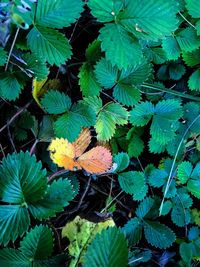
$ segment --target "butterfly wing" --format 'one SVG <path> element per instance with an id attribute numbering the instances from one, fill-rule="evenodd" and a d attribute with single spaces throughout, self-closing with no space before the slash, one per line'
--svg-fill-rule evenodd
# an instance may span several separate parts
<path id="1" fill-rule="evenodd" d="M 80 157 L 82 155 L 89 145 L 91 141 L 91 137 L 90 130 L 88 128 L 84 128 L 86 129 L 83 129 L 78 138 L 73 144 L 75 148 L 75 155 L 76 157 Z"/>
<path id="2" fill-rule="evenodd" d="M 98 146 L 94 148 L 85 153 L 78 158 L 77 162 L 80 166 L 81 167 L 89 173 L 93 173 L 98 174 L 105 172 L 112 166 L 112 156 L 109 150 L 101 146 Z"/>
<path id="3" fill-rule="evenodd" d="M 80 169 L 80 167 L 78 163 L 74 161 L 75 153 L 75 148 L 73 144 L 67 141 L 69 140 L 61 138 L 57 138 L 53 140 L 52 141 L 49 146 L 48 150 L 50 151 L 50 156 L 53 162 L 57 164 L 59 167 L 63 167 L 68 170 Z"/>

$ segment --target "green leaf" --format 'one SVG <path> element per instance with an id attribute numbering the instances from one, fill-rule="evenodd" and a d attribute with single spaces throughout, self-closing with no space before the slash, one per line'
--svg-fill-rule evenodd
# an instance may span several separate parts
<path id="1" fill-rule="evenodd" d="M 52 114 L 61 114 L 69 110 L 71 106 L 71 100 L 68 96 L 63 93 L 56 90 L 51 90 L 44 94 L 44 95 L 41 101 L 41 104 L 47 113 Z"/>
<path id="2" fill-rule="evenodd" d="M 130 161 L 129 157 L 127 153 L 121 152 L 122 153 L 117 153 L 119 154 L 115 155 L 113 161 L 117 164 L 117 168 L 116 168 L 115 172 L 120 172 L 126 169 L 129 165 Z"/>
<path id="3" fill-rule="evenodd" d="M 18 154 L 12 154 L 3 159 L 2 164 L 0 167 L 0 182 L 1 186 L 0 193 L 2 201 L 15 204 L 20 204 L 36 202 L 37 200 L 41 198 L 46 190 L 47 186 L 46 170 L 42 170 L 42 166 L 41 162 L 37 162 L 35 156 L 31 156 L 28 152 L 24 153 L 23 151 Z"/>
<path id="4" fill-rule="evenodd" d="M 184 74 L 185 74 L 186 70 L 184 66 L 180 64 L 170 64 L 169 69 L 169 73 L 170 79 L 175 80 L 180 80 Z"/>
<path id="5" fill-rule="evenodd" d="M 130 113 L 130 121 L 133 125 L 138 126 L 143 126 L 147 124 L 151 119 L 154 113 L 154 107 L 152 103 L 148 102 L 143 102 L 139 104 L 135 106 L 135 107 Z"/>
<path id="6" fill-rule="evenodd" d="M 149 180 L 149 184 L 154 187 L 158 188 L 164 185 L 168 177 L 168 173 L 165 170 L 155 169 L 153 170 L 152 170 L 148 178 Z"/>
<path id="7" fill-rule="evenodd" d="M 177 172 L 178 178 L 181 183 L 181 184 L 185 184 L 191 176 L 193 168 L 192 164 L 190 162 L 186 161 L 182 162 L 178 167 L 178 171 Z"/>
<path id="8" fill-rule="evenodd" d="M 22 236 L 28 229 L 30 222 L 30 220 L 27 208 L 21 205 L 0 205 L 0 243 L 6 246 L 10 240 L 14 242 L 17 238 L 18 236 Z"/>
<path id="9" fill-rule="evenodd" d="M 20 243 L 20 249 L 25 256 L 31 259 L 37 260 L 38 259 L 47 259 L 52 254 L 53 250 L 53 239 L 52 232 L 47 226 L 39 225 L 41 226 L 37 226 L 28 233 Z"/>
<path id="10" fill-rule="evenodd" d="M 85 267 L 96 267 L 100 266 L 121 267 L 127 267 L 128 263 L 128 252 L 127 243 L 125 239 L 124 235 L 121 231 L 114 227 L 112 227 L 107 230 L 103 230 L 100 235 L 98 234 L 88 249 L 85 257 L 85 261 L 83 265 Z M 104 244 L 103 246 L 101 245 Z"/>
<path id="11" fill-rule="evenodd" d="M 172 210 L 171 215 L 172 220 L 174 223 L 175 224 L 180 227 L 184 227 L 184 226 L 189 224 L 191 219 L 190 212 L 189 210 L 182 206 L 181 207 L 181 202 L 180 204 L 175 206 Z"/>
<path id="12" fill-rule="evenodd" d="M 91 107 L 87 105 L 82 102 L 78 102 L 80 103 L 73 105 L 73 106 L 70 111 L 63 115 L 57 119 L 54 125 L 54 128 L 56 136 L 60 138 L 64 138 L 68 139 L 69 142 L 72 142 L 76 140 L 81 131 L 82 126 L 83 127 L 89 127 L 95 124 L 96 115 Z"/>
<path id="13" fill-rule="evenodd" d="M 197 69 L 190 77 L 188 83 L 189 89 L 192 90 L 200 92 L 200 69 Z"/>
<path id="14" fill-rule="evenodd" d="M 183 52 L 182 55 L 183 59 L 187 66 L 192 67 L 197 65 L 200 64 L 200 49 L 196 49 L 198 50 L 195 50 L 191 52 Z"/>
<path id="15" fill-rule="evenodd" d="M 194 18 L 200 18 L 200 11 L 199 4 L 198 0 L 185 0 L 186 4 L 186 8 L 187 8 L 189 14 Z"/>
<path id="16" fill-rule="evenodd" d="M 118 77 L 118 69 L 115 65 L 114 68 L 109 61 L 108 61 L 104 58 L 103 58 L 96 64 L 95 69 L 95 73 L 97 80 L 101 86 L 107 89 L 111 89 L 117 83 Z"/>
<path id="17" fill-rule="evenodd" d="M 116 65 L 120 69 L 124 68 L 125 69 L 129 67 L 129 66 L 133 64 L 134 65 L 138 64 L 142 58 L 142 52 L 139 44 L 137 40 L 129 35 L 127 32 L 121 25 L 117 24 L 113 24 L 109 23 L 110 24 L 106 24 L 102 29 L 101 27 L 99 38 L 102 42 L 101 46 L 103 51 L 105 51 L 106 57 L 106 59 L 110 61 L 113 66 Z M 112 35 L 110 34 L 112 31 Z"/>
<path id="18" fill-rule="evenodd" d="M 89 0 L 88 5 L 91 10 L 93 16 L 94 16 L 101 22 L 109 22 L 114 21 L 115 17 L 116 16 L 118 15 L 120 11 L 123 7 L 123 3 L 121 1 L 117 0 L 118 1 L 114 0 L 109 1 L 103 0 L 101 2 L 97 0 Z"/>
<path id="19" fill-rule="evenodd" d="M 189 264 L 190 264 L 190 263 L 192 259 L 193 253 L 192 248 L 192 244 L 183 242 L 183 243 L 180 244 L 180 250 L 179 248 L 180 254 L 183 260 Z"/>
<path id="20" fill-rule="evenodd" d="M 121 24 L 131 32 L 132 32 L 138 37 L 148 39 L 160 39 L 164 37 L 169 35 L 176 30 L 178 21 L 176 17 L 177 9 L 173 1 L 153 0 L 142 0 L 144 1 L 136 0 L 131 0 L 127 2 L 126 7 L 119 17 Z"/>
<path id="21" fill-rule="evenodd" d="M 86 50 L 85 55 L 88 63 L 95 63 L 100 59 L 102 54 L 101 49 L 101 42 L 97 39 L 95 40 L 91 43 L 89 45 L 87 49 Z"/>
<path id="22" fill-rule="evenodd" d="M 63 211 L 64 207 L 66 207 L 73 198 L 74 196 L 74 192 L 71 185 L 70 181 L 67 179 L 61 179 L 61 177 L 58 181 L 54 180 L 54 181 L 47 189 L 47 191 L 43 198 L 38 201 L 37 202 L 30 205 L 29 206 L 30 211 L 34 217 L 40 220 L 49 218 L 50 217 L 55 216 L 56 213 L 59 212 Z"/>
<path id="23" fill-rule="evenodd" d="M 14 73 L 5 72 L 0 74 L 0 97 L 4 98 L 10 101 L 15 100 L 18 98 L 21 92 L 22 86 L 17 79 Z"/>
<path id="24" fill-rule="evenodd" d="M 34 78 L 39 81 L 44 79 L 48 76 L 49 72 L 49 70 L 46 65 L 46 64 L 43 59 L 40 58 L 35 56 L 33 53 L 27 53 L 23 55 L 23 58 L 27 65 L 26 64 L 25 68 L 28 74 L 31 70 L 31 74 L 35 77 Z"/>
<path id="25" fill-rule="evenodd" d="M 57 28 L 61 29 L 61 28 L 69 26 L 72 23 L 77 19 L 78 19 L 83 9 L 83 2 L 80 0 L 60 0 L 54 1 L 44 0 L 41 2 L 39 1 L 37 5 L 36 21 L 35 22 L 41 26 L 53 28 Z"/>
<path id="26" fill-rule="evenodd" d="M 175 37 L 171 36 L 170 36 L 166 37 L 166 38 L 162 40 L 162 46 L 166 54 L 168 59 L 171 60 L 175 60 L 179 58 L 181 53 L 180 47 L 179 46 Z"/>
<path id="27" fill-rule="evenodd" d="M 199 48 L 200 44 L 200 39 L 197 35 L 196 30 L 191 27 L 187 27 L 189 28 L 186 28 L 181 31 L 176 35 L 176 39 L 181 49 L 182 50 L 186 52 L 190 52 L 198 48 Z"/>
<path id="28" fill-rule="evenodd" d="M 10 266 L 26 267 L 35 266 L 39 267 L 46 266 L 60 266 L 61 255 L 57 255 L 56 257 L 52 258 L 47 258 L 52 254 L 53 248 L 53 242 L 52 231 L 46 226 L 40 225 L 30 230 L 20 243 L 20 247 L 19 250 L 6 248 L 0 250 L 0 264 L 5 267 Z"/>
<path id="29" fill-rule="evenodd" d="M 151 245 L 161 249 L 165 249 L 171 246 L 176 239 L 176 237 L 174 233 L 170 228 L 165 225 L 158 222 L 153 222 L 146 220 L 144 222 L 144 231 L 145 237 L 147 240 Z"/>
<path id="30" fill-rule="evenodd" d="M 145 178 L 143 173 L 142 172 L 130 171 L 128 172 L 120 173 L 118 177 L 119 182 L 121 187 L 123 191 L 129 194 L 132 194 L 134 198 L 134 195 L 136 195 L 136 196 L 142 192 L 146 184 L 145 182 Z"/>
<path id="31" fill-rule="evenodd" d="M 87 251 L 88 246 L 89 246 L 94 239 L 97 234 L 98 233 L 99 233 L 104 229 L 115 226 L 114 222 L 112 218 L 108 218 L 107 220 L 102 222 L 96 223 L 91 222 L 85 219 L 81 219 L 78 215 L 74 220 L 66 224 L 66 225 L 62 230 L 62 237 L 66 237 L 68 238 L 70 243 L 68 247 L 69 253 L 70 257 L 71 255 L 71 260 L 69 264 L 69 267 L 75 267 L 84 261 L 84 257 Z"/>
<path id="32" fill-rule="evenodd" d="M 0 60 L 1 58 L 0 62 L 0 66 L 4 66 L 4 65 L 6 62 L 7 58 L 7 54 L 5 50 L 1 47 L 0 48 Z"/>
<path id="33" fill-rule="evenodd" d="M 114 135 L 116 127 L 116 125 L 123 125 L 127 124 L 128 120 L 128 115 L 129 115 L 128 111 L 119 104 L 117 103 L 111 103 L 113 102 L 106 104 L 101 110 L 98 115 L 97 120 L 95 127 L 96 131 L 98 135 L 97 138 L 104 141 L 108 140 Z"/>
<path id="34" fill-rule="evenodd" d="M 147 217 L 150 212 L 152 208 L 153 207 L 154 207 L 155 202 L 152 198 L 148 197 L 146 198 L 141 202 L 136 210 L 136 214 L 138 217 L 142 219 L 142 218 Z"/>
<path id="35" fill-rule="evenodd" d="M 97 96 L 100 94 L 101 88 L 98 82 L 95 77 L 94 73 L 93 68 L 89 63 L 84 63 L 81 67 L 78 77 L 79 77 L 79 83 L 83 96 L 87 97 L 92 95 L 93 96 Z"/>
<path id="36" fill-rule="evenodd" d="M 152 69 L 150 64 L 148 63 L 147 62 L 145 58 L 143 58 L 141 62 L 137 64 L 132 66 L 126 70 L 122 70 L 117 83 L 115 87 L 114 88 L 113 94 L 114 98 L 124 105 L 131 106 L 139 102 L 140 98 L 140 93 L 138 88 L 137 87 L 147 80 L 151 73 L 152 73 Z"/>
<path id="37" fill-rule="evenodd" d="M 144 144 L 143 140 L 138 136 L 137 135 L 133 136 L 129 142 L 128 147 L 128 155 L 131 157 L 139 157 L 143 151 L 144 149 Z"/>
<path id="38" fill-rule="evenodd" d="M 38 28 L 35 27 L 30 31 L 27 37 L 28 46 L 32 52 L 52 65 L 54 64 L 58 66 L 65 63 L 66 60 L 70 58 L 72 53 L 71 51 L 71 47 L 68 41 L 63 34 L 62 34 L 54 29 L 47 28 L 39 26 L 36 27 Z"/>
<path id="39" fill-rule="evenodd" d="M 19 251 L 15 249 L 9 248 L 5 248 L 0 250 L 0 262 L 1 266 L 5 267 L 9 267 L 13 266 L 18 267 L 30 267 L 30 263 L 28 258 Z"/>
<path id="40" fill-rule="evenodd" d="M 187 188 L 192 195 L 200 199 L 200 180 L 196 180 L 190 179 L 187 184 Z"/>
<path id="41" fill-rule="evenodd" d="M 134 218 L 129 220 L 122 229 L 122 231 L 125 235 L 128 241 L 130 247 L 131 246 L 136 246 L 134 245 L 138 244 L 142 237 L 142 225 L 140 221 L 137 217 Z"/>

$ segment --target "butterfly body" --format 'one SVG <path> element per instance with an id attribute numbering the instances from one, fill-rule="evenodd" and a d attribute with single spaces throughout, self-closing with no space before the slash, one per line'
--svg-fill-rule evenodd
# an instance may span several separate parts
<path id="1" fill-rule="evenodd" d="M 57 138 L 52 141 L 49 147 L 51 157 L 54 163 L 56 163 L 59 167 L 63 167 L 66 169 L 71 171 L 84 169 L 86 172 L 99 174 L 107 171 L 111 167 L 112 163 L 112 156 L 109 150 L 102 146 L 98 146 L 93 148 L 86 152 L 85 152 L 91 141 L 90 129 L 86 128 L 81 133 L 78 138 L 74 143 L 70 143 L 67 139 L 61 138 Z"/>

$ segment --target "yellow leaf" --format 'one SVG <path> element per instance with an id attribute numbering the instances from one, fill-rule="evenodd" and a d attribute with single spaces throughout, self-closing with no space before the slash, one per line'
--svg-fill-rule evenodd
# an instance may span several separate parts
<path id="1" fill-rule="evenodd" d="M 71 261 L 69 265 L 69 267 L 73 267 L 78 266 L 78 264 L 83 262 L 86 251 L 88 246 L 92 241 L 95 237 L 97 233 L 99 233 L 104 229 L 115 226 L 115 224 L 112 218 L 108 218 L 107 220 L 102 222 L 96 223 L 91 222 L 85 219 L 81 219 L 78 215 L 73 221 L 69 223 L 63 228 L 62 233 L 62 237 L 66 237 L 69 239 L 70 243 L 68 247 L 69 253 L 71 257 Z"/>

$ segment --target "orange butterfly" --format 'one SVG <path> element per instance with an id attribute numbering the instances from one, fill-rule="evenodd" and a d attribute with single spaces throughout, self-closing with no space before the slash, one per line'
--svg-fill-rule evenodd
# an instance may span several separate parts
<path id="1" fill-rule="evenodd" d="M 70 143 L 67 139 L 59 138 L 53 139 L 48 149 L 50 152 L 50 156 L 54 163 L 56 163 L 59 167 L 63 167 L 68 170 L 74 171 L 75 170 L 79 170 L 83 169 L 89 173 L 98 174 L 107 172 L 111 168 L 112 164 L 112 156 L 109 150 L 102 146 L 97 146 L 86 152 L 85 151 L 89 145 L 91 141 L 91 137 L 90 130 L 87 128 L 83 129 L 78 138 L 74 143 Z"/>

